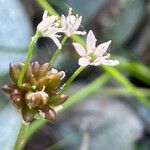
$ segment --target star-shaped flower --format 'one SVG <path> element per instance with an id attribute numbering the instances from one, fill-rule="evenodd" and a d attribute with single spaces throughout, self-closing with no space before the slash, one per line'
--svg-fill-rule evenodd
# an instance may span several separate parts
<path id="1" fill-rule="evenodd" d="M 87 33 L 84 31 L 78 31 L 79 28 L 82 20 L 82 16 L 78 16 L 78 14 L 74 15 L 72 15 L 72 8 L 69 8 L 69 12 L 67 17 L 66 18 L 63 14 L 61 17 L 61 25 L 63 29 L 63 32 L 69 37 L 70 37 L 74 34 L 80 35 L 84 35 Z"/>
<path id="2" fill-rule="evenodd" d="M 52 39 L 55 43 L 59 49 L 61 49 L 61 45 L 58 39 L 59 38 L 62 36 L 56 34 L 59 32 L 62 32 L 62 30 L 60 27 L 59 29 L 58 16 L 48 16 L 46 9 L 44 12 L 42 21 L 38 24 L 37 29 L 41 34 L 43 37 L 48 37 Z"/>
<path id="3" fill-rule="evenodd" d="M 74 45 L 75 49 L 77 52 L 81 57 L 79 60 L 79 65 L 81 66 L 85 66 L 92 65 L 97 66 L 101 64 L 104 64 L 113 66 L 119 64 L 119 61 L 117 60 L 111 60 L 109 59 L 110 55 L 109 52 L 107 55 L 106 52 L 107 50 L 111 42 L 111 41 L 106 42 L 101 44 L 96 47 L 96 41 L 97 41 L 95 37 L 95 36 L 91 30 L 90 30 L 87 36 L 86 43 L 86 48 L 88 49 L 86 49 L 81 45 L 78 43 L 73 42 L 73 47 Z"/>

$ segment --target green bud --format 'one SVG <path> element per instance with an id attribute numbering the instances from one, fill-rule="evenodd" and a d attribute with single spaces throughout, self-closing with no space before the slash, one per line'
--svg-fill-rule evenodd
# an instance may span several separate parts
<path id="1" fill-rule="evenodd" d="M 21 71 L 17 65 L 11 64 L 10 63 L 10 68 L 9 73 L 12 80 L 16 83 L 17 83 L 20 72 Z"/>

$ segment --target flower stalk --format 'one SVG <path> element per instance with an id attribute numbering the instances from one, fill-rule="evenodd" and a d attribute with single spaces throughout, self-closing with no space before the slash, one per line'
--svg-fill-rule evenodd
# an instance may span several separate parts
<path id="1" fill-rule="evenodd" d="M 40 32 L 36 32 L 34 36 L 31 38 L 31 42 L 30 42 L 28 50 L 27 57 L 25 61 L 25 63 L 19 75 L 18 82 L 18 86 L 21 87 L 22 87 L 22 83 L 23 83 L 24 76 L 28 67 L 28 65 L 31 59 L 33 52 L 34 47 L 37 41 L 40 36 Z"/>
<path id="2" fill-rule="evenodd" d="M 84 66 L 80 66 L 73 74 L 62 87 L 61 91 L 56 95 L 49 100 L 50 103 L 56 100 L 57 100 L 58 96 L 59 98 L 61 94 L 62 95 L 69 87 L 74 80 L 85 68 Z"/>
<path id="3" fill-rule="evenodd" d="M 23 147 L 25 143 L 27 134 L 28 132 L 29 127 L 29 123 L 26 123 L 22 122 L 20 130 L 15 144 L 14 149 L 15 150 L 21 150 Z"/>
<path id="4" fill-rule="evenodd" d="M 50 62 L 50 63 L 52 67 L 54 63 L 56 59 L 57 59 L 60 52 L 62 48 L 61 49 L 59 48 L 58 47 L 54 54 Z M 65 43 L 68 37 L 66 36 L 65 35 L 61 42 L 61 46 L 63 46 Z"/>

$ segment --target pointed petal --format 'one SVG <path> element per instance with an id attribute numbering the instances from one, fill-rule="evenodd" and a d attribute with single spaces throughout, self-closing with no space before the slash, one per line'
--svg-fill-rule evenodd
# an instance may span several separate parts
<path id="1" fill-rule="evenodd" d="M 111 39 L 110 41 L 103 43 L 97 46 L 97 47 L 94 53 L 95 54 L 98 56 L 103 56 L 103 54 L 105 54 L 108 48 L 111 43 Z"/>
<path id="2" fill-rule="evenodd" d="M 89 59 L 87 57 L 84 57 L 80 58 L 78 62 L 80 66 L 88 66 L 90 63 Z"/>
<path id="3" fill-rule="evenodd" d="M 83 57 L 87 55 L 85 50 L 83 46 L 80 44 L 74 42 L 72 43 L 75 49 L 79 55 Z"/>
<path id="4" fill-rule="evenodd" d="M 90 30 L 87 36 L 86 42 L 87 44 L 87 50 L 88 54 L 94 51 L 96 45 L 96 41 L 97 41 L 94 34 L 92 30 Z"/>
<path id="5" fill-rule="evenodd" d="M 64 28 L 66 28 L 66 18 L 63 14 L 61 17 L 61 26 Z"/>
<path id="6" fill-rule="evenodd" d="M 59 49 L 63 48 L 62 47 L 60 41 L 55 37 L 51 37 L 50 35 L 51 40 L 52 39 Z"/>
<path id="7" fill-rule="evenodd" d="M 73 30 L 76 31 L 80 26 L 82 20 L 82 16 L 78 17 L 80 18 L 75 17 L 77 18 L 75 22 Z"/>
<path id="8" fill-rule="evenodd" d="M 47 18 L 47 15 L 48 13 L 46 9 L 43 14 L 43 20 Z"/>
<path id="9" fill-rule="evenodd" d="M 102 62 L 102 64 L 107 65 L 114 66 L 119 64 L 119 61 L 117 60 L 108 60 L 104 59 Z"/>

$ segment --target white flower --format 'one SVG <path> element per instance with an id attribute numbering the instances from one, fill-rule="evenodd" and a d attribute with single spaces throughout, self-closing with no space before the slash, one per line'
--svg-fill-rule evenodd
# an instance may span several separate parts
<path id="1" fill-rule="evenodd" d="M 61 49 L 61 45 L 58 39 L 58 38 L 62 36 L 56 34 L 59 32 L 62 32 L 62 30 L 63 29 L 59 28 L 59 24 L 57 20 L 58 18 L 58 16 L 48 16 L 46 9 L 44 12 L 42 21 L 38 24 L 37 29 L 42 35 L 44 37 L 48 37 L 52 39 L 58 47 L 60 49 Z"/>
<path id="2" fill-rule="evenodd" d="M 69 8 L 69 12 L 67 17 L 66 18 L 63 14 L 61 17 L 61 25 L 64 30 L 62 31 L 69 37 L 71 37 L 73 34 L 84 35 L 87 33 L 84 31 L 77 31 L 80 26 L 82 20 L 82 16 L 78 16 L 78 14 L 74 15 L 72 15 L 72 8 Z"/>
<path id="3" fill-rule="evenodd" d="M 97 41 L 92 31 L 90 30 L 87 36 L 86 43 L 86 45 L 87 49 L 86 49 L 81 45 L 77 43 L 73 43 L 73 45 L 75 48 L 75 49 L 77 52 L 81 57 L 79 60 L 79 65 L 82 66 L 92 65 L 97 66 L 101 64 L 104 64 L 113 66 L 119 64 L 119 61 L 117 60 L 109 60 L 110 55 L 109 53 L 105 55 L 106 52 L 111 42 L 111 41 L 106 42 L 101 44 L 96 47 L 96 41 Z"/>

